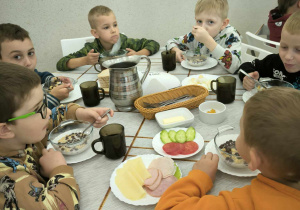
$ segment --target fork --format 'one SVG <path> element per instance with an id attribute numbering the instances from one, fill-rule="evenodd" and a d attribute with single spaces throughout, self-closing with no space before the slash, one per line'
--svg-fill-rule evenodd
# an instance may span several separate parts
<path id="1" fill-rule="evenodd" d="M 187 95 L 183 95 L 177 98 L 172 99 L 156 103 L 151 103 L 143 102 L 146 109 L 147 108 L 156 108 L 161 107 L 175 103 L 180 100 L 185 99 L 189 98 L 187 99 L 189 99 L 193 97 L 193 96 L 186 94 Z"/>

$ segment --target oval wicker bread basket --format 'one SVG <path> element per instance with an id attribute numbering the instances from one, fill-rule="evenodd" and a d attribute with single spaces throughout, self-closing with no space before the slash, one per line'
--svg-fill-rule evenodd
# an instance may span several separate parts
<path id="1" fill-rule="evenodd" d="M 163 111 L 180 107 L 185 107 L 189 109 L 197 108 L 201 103 L 205 101 L 206 96 L 210 95 L 209 94 L 208 90 L 205 88 L 201 86 L 197 85 L 186 85 L 188 86 L 184 86 L 161 92 L 147 95 L 139 98 L 134 102 L 135 107 L 136 107 L 143 116 L 147 119 L 154 119 L 156 113 Z M 145 108 L 144 103 L 144 102 L 151 103 L 157 103 L 165 101 L 170 99 L 174 99 L 186 94 L 196 96 L 191 99 L 181 102 L 176 103 L 161 107 L 155 108 Z"/>

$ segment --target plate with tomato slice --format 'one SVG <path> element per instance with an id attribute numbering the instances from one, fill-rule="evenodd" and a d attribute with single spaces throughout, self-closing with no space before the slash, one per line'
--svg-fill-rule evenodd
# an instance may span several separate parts
<path id="1" fill-rule="evenodd" d="M 174 159 L 180 159 L 190 157 L 198 153 L 203 148 L 204 144 L 204 140 L 200 133 L 196 132 L 195 139 L 192 141 L 187 141 L 183 143 L 173 142 L 165 144 L 161 141 L 160 136 L 161 131 L 154 136 L 152 143 L 152 145 L 155 151 L 159 154 L 163 156 L 170 157 Z M 177 131 L 182 130 L 186 131 L 188 128 L 178 127 L 177 128 L 173 128 L 167 129 L 165 130 L 168 131 L 173 130 L 177 132 Z"/>

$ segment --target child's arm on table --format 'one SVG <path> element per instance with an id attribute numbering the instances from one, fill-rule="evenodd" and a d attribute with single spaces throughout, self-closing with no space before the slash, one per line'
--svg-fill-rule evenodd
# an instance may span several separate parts
<path id="1" fill-rule="evenodd" d="M 124 48 L 128 51 L 129 51 L 127 55 L 152 55 L 158 52 L 160 46 L 159 43 L 153 40 L 148 40 L 144 38 L 140 39 L 128 38 L 124 35 L 121 34 L 120 36 L 122 44 L 121 43 L 121 48 L 124 49 Z"/>
<path id="2" fill-rule="evenodd" d="M 216 154 L 207 153 L 207 155 L 203 155 L 199 161 L 194 164 L 193 169 L 186 177 L 180 179 L 168 188 L 161 197 L 155 209 L 200 209 L 200 207 L 205 207 L 207 201 L 201 198 L 212 188 L 216 173 L 218 164 L 219 158 Z"/>

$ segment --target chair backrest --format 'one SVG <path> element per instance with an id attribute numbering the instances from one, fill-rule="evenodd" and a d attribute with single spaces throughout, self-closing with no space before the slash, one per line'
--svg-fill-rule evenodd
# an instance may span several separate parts
<path id="1" fill-rule="evenodd" d="M 255 46 L 262 49 L 266 50 L 273 53 L 278 53 L 279 51 L 279 47 L 280 43 L 279 42 L 275 42 L 261 37 L 254 34 L 250 32 L 246 32 L 246 37 L 249 45 Z"/>
<path id="2" fill-rule="evenodd" d="M 87 42 L 93 42 L 95 38 L 96 37 L 90 36 L 88 37 L 77 38 L 67 39 L 62 39 L 61 42 L 62 52 L 63 56 L 70 55 L 68 54 L 73 53 L 79 50 L 85 46 L 83 45 Z"/>
<path id="3" fill-rule="evenodd" d="M 241 46 L 241 55 L 242 63 L 246 62 L 250 62 L 254 60 L 255 59 L 260 59 L 260 60 L 266 57 L 267 55 L 272 54 L 272 53 L 263 49 L 258 48 L 244 43 L 242 43 Z M 251 53 L 254 52 L 255 52 L 255 56 Z"/>
<path id="4" fill-rule="evenodd" d="M 270 32 L 268 26 L 264 24 L 262 24 L 260 28 L 255 32 L 255 35 L 260 36 L 264 38 L 269 39 Z"/>

